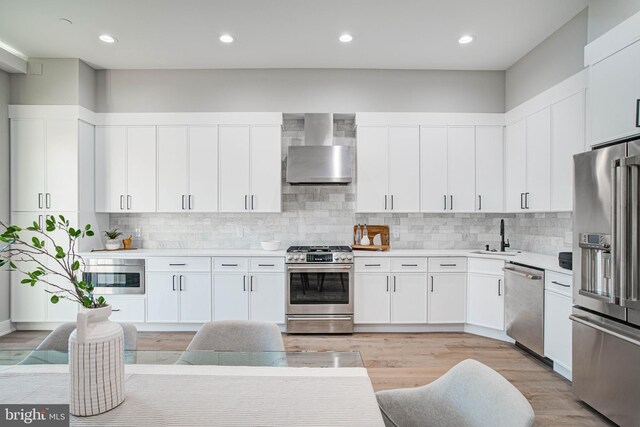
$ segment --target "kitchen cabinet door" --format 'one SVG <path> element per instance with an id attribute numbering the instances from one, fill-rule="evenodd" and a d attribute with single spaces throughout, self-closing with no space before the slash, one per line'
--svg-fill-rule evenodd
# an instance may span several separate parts
<path id="1" fill-rule="evenodd" d="M 26 212 L 39 210 L 44 208 L 45 177 L 45 159 L 46 153 L 45 146 L 46 122 L 42 119 L 12 119 L 10 124 L 11 140 L 11 207 L 12 211 Z"/>
<path id="2" fill-rule="evenodd" d="M 504 212 L 504 127 L 500 126 L 476 126 L 476 157 L 475 161 L 476 171 L 476 210 L 479 212 Z"/>
<path id="3" fill-rule="evenodd" d="M 97 126 L 95 130 L 96 134 L 95 161 L 95 208 L 97 212 L 123 212 L 126 208 L 126 176 L 127 166 L 126 128 L 110 126 L 106 127 Z"/>
<path id="4" fill-rule="evenodd" d="M 504 281 L 502 276 L 498 276 L 469 273 L 467 291 L 467 323 L 475 325 L 494 329 L 504 331 Z"/>
<path id="5" fill-rule="evenodd" d="M 448 154 L 447 141 L 447 127 L 420 127 L 420 166 L 421 188 L 421 210 L 424 212 L 442 212 L 448 210 L 449 204 L 447 182 L 447 158 Z"/>
<path id="6" fill-rule="evenodd" d="M 20 281 L 28 277 L 17 271 L 10 272 L 11 280 L 11 322 L 39 322 L 46 321 L 48 295 L 44 290 L 44 283 L 37 283 L 34 288 L 27 284 L 22 284 Z M 30 226 L 35 221 L 44 223 L 44 214 L 40 211 L 36 212 L 12 212 L 11 222 L 23 228 Z M 38 265 L 34 262 L 16 263 L 19 268 L 24 271 L 29 272 L 33 271 Z M 27 241 L 31 241 L 32 237 L 37 234 L 26 231 L 21 231 L 20 236 Z M 46 258 L 38 258 L 43 264 L 47 262 Z"/>
<path id="7" fill-rule="evenodd" d="M 389 141 L 388 146 L 389 172 L 389 192 L 388 209 L 394 212 L 418 212 L 420 208 L 420 161 L 419 154 L 420 148 L 419 127 L 389 127 L 388 134 Z"/>
<path id="8" fill-rule="evenodd" d="M 359 324 L 378 324 L 389 323 L 391 319 L 390 314 L 390 279 L 388 275 L 381 274 L 356 273 L 354 286 L 354 323 Z"/>
<path id="9" fill-rule="evenodd" d="M 147 322 L 152 323 L 177 323 L 179 320 L 179 279 L 178 274 L 170 273 L 148 272 L 146 276 L 147 312 Z"/>
<path id="10" fill-rule="evenodd" d="M 210 322 L 212 318 L 212 303 L 211 294 L 212 290 L 211 279 L 211 275 L 204 273 L 181 273 L 178 277 L 178 285 L 180 292 L 180 322 L 191 323 L 203 323 Z"/>
<path id="11" fill-rule="evenodd" d="M 475 211 L 475 128 L 471 126 L 465 127 L 450 127 L 448 130 L 448 152 L 447 183 L 449 198 L 449 210 L 455 212 L 471 212 Z"/>
<path id="12" fill-rule="evenodd" d="M 506 126 L 505 163 L 505 186 L 506 208 L 507 212 L 521 212 L 524 208 L 524 193 L 526 192 L 527 178 L 526 168 L 527 166 L 527 140 L 526 121 L 524 119 Z"/>
<path id="13" fill-rule="evenodd" d="M 65 211 L 78 211 L 78 125 L 78 120 L 47 120 L 46 147 L 46 173 L 45 206 L 48 210 Z"/>
<path id="14" fill-rule="evenodd" d="M 389 194 L 389 164 L 388 141 L 388 127 L 359 126 L 357 130 L 357 178 L 356 182 L 357 190 L 357 212 L 384 212 L 390 207 Z"/>
<path id="15" fill-rule="evenodd" d="M 429 291 L 428 298 L 428 323 L 434 324 L 443 323 L 465 323 L 466 317 L 466 273 L 436 273 L 430 275 Z"/>
<path id="16" fill-rule="evenodd" d="M 640 133 L 638 118 L 638 101 L 640 97 L 640 48 L 640 40 L 632 44 L 590 67 L 589 95 L 590 99 L 591 144 L 596 144 Z"/>
<path id="17" fill-rule="evenodd" d="M 566 369 L 572 371 L 572 325 L 569 317 L 572 313 L 572 298 L 549 291 L 545 291 L 545 310 L 544 333 L 544 350 L 545 356 L 551 359 Z"/>
<path id="18" fill-rule="evenodd" d="M 189 202 L 190 211 L 195 212 L 216 212 L 218 208 L 218 126 L 191 126 L 189 129 L 189 171 L 188 182 L 189 194 L 191 198 Z"/>
<path id="19" fill-rule="evenodd" d="M 573 211 L 573 155 L 585 151 L 585 95 L 583 91 L 552 105 L 551 113 L 551 211 Z"/>
<path id="20" fill-rule="evenodd" d="M 187 210 L 188 206 L 187 202 L 188 188 L 187 184 L 188 168 L 188 162 L 187 158 L 188 150 L 188 128 L 185 126 L 167 127 L 158 127 L 158 212 L 183 212 Z"/>
<path id="21" fill-rule="evenodd" d="M 249 320 L 249 301 L 248 278 L 246 274 L 216 274 L 213 278 L 213 307 L 214 305 L 213 316 L 214 320 Z"/>
<path id="22" fill-rule="evenodd" d="M 427 274 L 422 274 L 405 273 L 392 275 L 391 294 L 391 323 L 426 323 L 427 319 Z"/>
<path id="23" fill-rule="evenodd" d="M 248 212 L 250 189 L 250 126 L 229 126 L 225 125 L 219 127 L 219 174 L 220 180 L 219 193 L 219 206 L 220 212 Z"/>
<path id="24" fill-rule="evenodd" d="M 135 127 L 127 128 L 127 198 L 126 203 L 128 212 L 156 212 L 156 128 L 152 126 L 147 127 Z"/>
<path id="25" fill-rule="evenodd" d="M 550 194 L 551 188 L 550 177 L 551 173 L 550 168 L 551 158 L 551 127 L 550 108 L 548 107 L 527 117 L 526 172 L 527 193 L 525 199 L 526 209 L 533 211 L 550 211 Z"/>
<path id="26" fill-rule="evenodd" d="M 250 210 L 256 212 L 281 212 L 281 193 L 282 171 L 281 146 L 281 126 L 251 126 L 251 177 Z"/>
<path id="27" fill-rule="evenodd" d="M 273 322 L 281 324 L 285 324 L 285 309 L 284 305 L 285 299 L 285 280 L 283 274 L 273 274 L 266 273 L 262 274 L 251 274 L 249 281 L 250 301 L 249 308 L 250 306 L 249 318 L 252 320 L 259 320 Z"/>

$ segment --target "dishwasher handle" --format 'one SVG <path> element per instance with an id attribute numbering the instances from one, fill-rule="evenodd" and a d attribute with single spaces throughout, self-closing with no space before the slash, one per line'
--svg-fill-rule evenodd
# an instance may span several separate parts
<path id="1" fill-rule="evenodd" d="M 543 276 L 541 275 L 530 274 L 522 272 L 512 269 L 504 267 L 502 270 L 506 273 L 508 272 L 509 273 L 525 278 L 529 280 L 542 280 Z"/>

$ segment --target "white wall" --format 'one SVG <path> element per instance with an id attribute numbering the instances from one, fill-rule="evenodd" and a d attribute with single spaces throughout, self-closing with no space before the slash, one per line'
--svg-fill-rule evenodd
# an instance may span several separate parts
<path id="1" fill-rule="evenodd" d="M 416 71 L 392 70 L 299 69 L 238 69 L 230 70 L 97 70 L 97 112 L 130 112 L 279 111 L 291 113 L 308 112 L 359 112 L 374 111 L 397 112 L 504 112 L 504 71 Z"/>
<path id="2" fill-rule="evenodd" d="M 505 83 L 505 106 L 508 111 L 527 100 L 582 70 L 584 66 L 584 47 L 587 42 L 588 10 L 585 9 L 506 70 Z"/>
<path id="3" fill-rule="evenodd" d="M 79 87 L 78 94 L 78 104 L 94 112 L 96 108 L 96 75 L 94 69 L 81 60 L 77 62 L 79 67 L 78 83 Z"/>
<path id="4" fill-rule="evenodd" d="M 10 183 L 9 181 L 10 175 L 9 129 L 8 108 L 10 93 L 10 81 L 9 74 L 0 69 L 0 218 L 4 221 L 8 221 L 10 216 Z M 9 319 L 9 273 L 5 271 L 0 271 L 0 322 Z"/>
<path id="5" fill-rule="evenodd" d="M 20 105 L 77 105 L 79 101 L 79 59 L 58 59 L 30 58 L 29 63 L 29 71 L 25 74 L 10 74 L 11 86 L 10 103 Z M 42 75 L 31 74 L 38 64 L 42 64 Z"/>
<path id="6" fill-rule="evenodd" d="M 640 0 L 589 0 L 588 37 L 588 41 L 591 42 L 614 27 L 634 14 L 640 12 Z"/>

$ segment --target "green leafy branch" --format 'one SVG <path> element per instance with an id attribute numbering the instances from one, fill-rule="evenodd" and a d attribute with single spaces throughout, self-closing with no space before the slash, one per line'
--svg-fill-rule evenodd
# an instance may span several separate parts
<path id="1" fill-rule="evenodd" d="M 0 237 L 0 267 L 6 267 L 10 270 L 22 273 L 25 277 L 21 280 L 21 284 L 33 287 L 40 282 L 49 286 L 53 290 L 45 289 L 47 293 L 51 294 L 50 301 L 54 304 L 65 298 L 76 302 L 87 308 L 95 308 L 105 306 L 107 301 L 102 297 L 94 298 L 93 294 L 94 286 L 89 282 L 82 281 L 82 273 L 85 269 L 86 265 L 82 257 L 77 254 L 76 250 L 78 238 L 95 236 L 90 224 L 81 229 L 72 228 L 69 222 L 62 214 L 57 217 L 53 216 L 46 216 L 45 230 L 36 221 L 24 229 L 16 225 L 8 224 L 0 221 L 0 226 L 3 231 Z M 58 244 L 50 235 L 55 232 L 66 235 L 65 244 Z M 59 285 L 61 281 L 71 283 L 71 288 Z M 21 237 L 28 234 L 30 239 Z"/>

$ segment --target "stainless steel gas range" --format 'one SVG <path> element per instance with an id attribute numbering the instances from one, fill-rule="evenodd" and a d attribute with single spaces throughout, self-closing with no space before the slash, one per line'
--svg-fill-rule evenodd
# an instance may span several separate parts
<path id="1" fill-rule="evenodd" d="M 353 333 L 353 257 L 351 248 L 347 246 L 292 246 L 287 249 L 286 266 L 286 313 L 287 333 L 310 334 Z"/>

